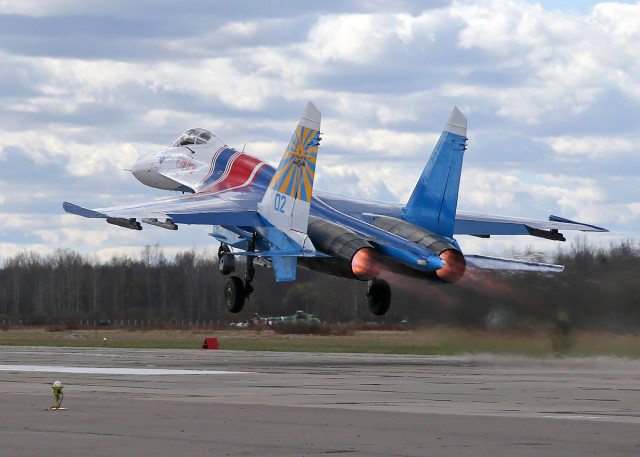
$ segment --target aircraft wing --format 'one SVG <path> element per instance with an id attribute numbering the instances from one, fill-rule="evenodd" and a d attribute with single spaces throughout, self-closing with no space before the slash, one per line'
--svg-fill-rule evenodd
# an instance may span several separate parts
<path id="1" fill-rule="evenodd" d="M 257 205 L 263 197 L 263 192 L 247 189 L 239 191 L 223 191 L 215 194 L 205 192 L 137 204 L 92 209 L 88 209 L 68 202 L 63 202 L 63 207 L 66 212 L 90 218 L 105 218 L 109 221 L 143 220 L 145 223 L 149 220 L 168 220 L 174 223 L 213 225 L 255 226 L 264 225 L 257 213 Z"/>
<path id="2" fill-rule="evenodd" d="M 468 213 L 458 211 L 455 216 L 454 235 L 472 235 L 482 237 L 488 237 L 492 235 L 530 235 L 553 240 L 565 241 L 561 231 L 576 231 L 607 232 L 607 229 L 592 225 L 577 222 L 556 216 L 549 216 L 549 221 Z M 320 192 L 316 193 L 318 199 L 345 213 L 366 221 L 375 216 L 386 216 L 398 218 L 402 218 L 403 206 L 399 204 L 371 201 L 355 197 L 342 196 L 326 192 Z"/>
<path id="3" fill-rule="evenodd" d="M 556 216 L 550 215 L 548 221 L 483 215 L 458 212 L 456 215 L 454 233 L 486 237 L 493 235 L 530 235 L 553 240 L 566 241 L 560 230 L 572 230 L 596 232 L 605 232 L 609 230 L 596 226 L 577 222 Z"/>

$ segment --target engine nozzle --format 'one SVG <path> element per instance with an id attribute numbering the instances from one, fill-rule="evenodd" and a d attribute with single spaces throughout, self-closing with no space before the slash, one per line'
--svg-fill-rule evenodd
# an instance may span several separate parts
<path id="1" fill-rule="evenodd" d="M 457 250 L 449 249 L 441 253 L 440 257 L 446 264 L 440 269 L 436 271 L 436 274 L 441 281 L 449 283 L 452 283 L 457 281 L 463 277 L 466 269 L 466 262 L 462 253 Z"/>
<path id="2" fill-rule="evenodd" d="M 371 280 L 378 276 L 382 268 L 382 264 L 377 253 L 374 249 L 365 247 L 358 250 L 351 259 L 351 269 L 356 278 L 362 280 Z"/>

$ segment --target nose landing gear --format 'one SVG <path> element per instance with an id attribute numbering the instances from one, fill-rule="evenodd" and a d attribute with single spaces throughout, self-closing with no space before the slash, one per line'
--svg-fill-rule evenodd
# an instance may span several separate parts
<path id="1" fill-rule="evenodd" d="M 236 262 L 235 261 L 235 257 L 232 255 L 224 255 L 230 252 L 230 249 L 228 245 L 222 242 L 218 250 L 218 267 L 220 272 L 224 275 L 228 275 L 235 271 Z"/>
<path id="2" fill-rule="evenodd" d="M 232 313 L 238 313 L 243 309 L 246 299 L 248 299 L 254 290 L 251 283 L 255 275 L 254 257 L 250 255 L 246 257 L 244 277 L 244 282 L 239 276 L 230 276 L 226 281 L 224 287 L 224 300 L 226 309 Z M 228 245 L 222 242 L 218 251 L 219 263 L 219 269 L 222 274 L 227 275 L 235 271 L 236 264 L 235 259 Z M 252 241 L 248 247 L 248 252 L 252 252 L 256 249 Z"/>

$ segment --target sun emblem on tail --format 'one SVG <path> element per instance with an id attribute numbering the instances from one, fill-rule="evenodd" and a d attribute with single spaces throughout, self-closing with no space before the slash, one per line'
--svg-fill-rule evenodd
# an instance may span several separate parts
<path id="1" fill-rule="evenodd" d="M 288 146 L 284 156 L 273 178 L 269 187 L 280 193 L 291 196 L 297 199 L 309 202 L 311 201 L 312 190 L 315 172 L 318 144 L 319 146 L 319 131 L 301 126 L 297 126 L 296 130 Z"/>

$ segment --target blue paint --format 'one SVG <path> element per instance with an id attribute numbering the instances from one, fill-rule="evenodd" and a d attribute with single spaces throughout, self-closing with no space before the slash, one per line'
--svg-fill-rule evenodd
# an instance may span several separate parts
<path id="1" fill-rule="evenodd" d="M 442 260 L 436 255 L 434 253 L 425 259 L 417 257 L 412 253 L 406 251 L 400 248 L 395 247 L 374 242 L 372 244 L 377 251 L 386 256 L 417 269 L 425 271 L 435 271 L 441 269 L 444 265 Z M 427 261 L 426 265 L 420 265 L 416 262 L 419 260 L 425 260 Z"/>
<path id="2" fill-rule="evenodd" d="M 259 226 L 263 223 L 255 211 L 246 211 L 239 208 L 238 211 L 232 212 L 202 213 L 172 213 L 167 215 L 174 223 L 210 225 L 235 226 Z"/>
<path id="3" fill-rule="evenodd" d="M 274 200 L 274 209 L 278 212 L 284 214 L 285 212 L 284 207 L 285 209 L 286 199 L 287 201 L 286 196 L 276 193 Z"/>
<path id="4" fill-rule="evenodd" d="M 448 237 L 453 235 L 463 157 L 466 146 L 466 138 L 460 135 L 443 131 L 437 144 L 406 206 L 403 210 L 403 219 L 429 231 Z"/>
<path id="5" fill-rule="evenodd" d="M 219 180 L 223 175 L 229 160 L 237 151 L 231 148 L 226 148 L 221 151 L 216 159 L 214 166 L 214 169 L 211 175 L 204 181 L 203 186 L 207 186 Z"/>
<path id="6" fill-rule="evenodd" d="M 277 282 L 292 281 L 296 279 L 297 257 L 282 257 L 278 256 L 276 257 L 272 257 L 272 264 L 274 269 L 275 277 Z"/>
<path id="7" fill-rule="evenodd" d="M 428 271 L 432 271 L 436 270 L 434 261 L 430 261 L 436 254 L 423 246 L 419 245 L 399 236 L 390 233 L 357 218 L 339 211 L 324 203 L 321 199 L 314 197 L 311 204 L 311 214 L 320 217 L 348 228 L 361 236 L 366 240 L 375 242 L 378 248 L 383 245 L 389 248 L 384 254 L 396 260 L 413 268 Z M 421 266 L 417 264 L 417 260 L 427 260 L 427 266 Z"/>

